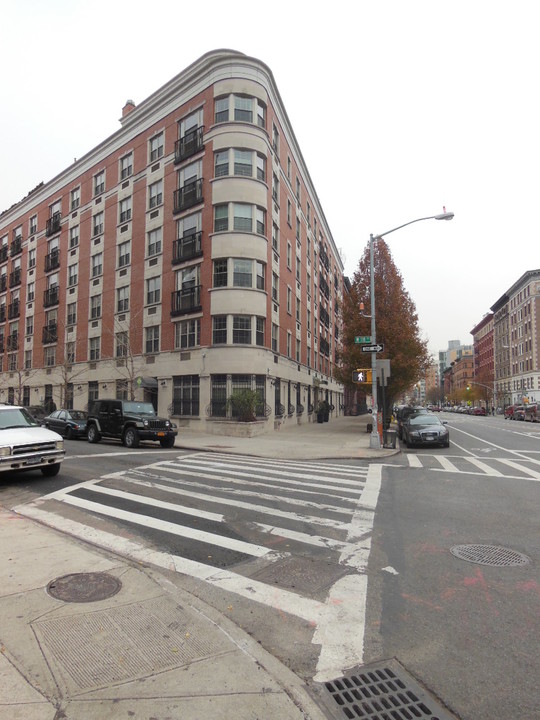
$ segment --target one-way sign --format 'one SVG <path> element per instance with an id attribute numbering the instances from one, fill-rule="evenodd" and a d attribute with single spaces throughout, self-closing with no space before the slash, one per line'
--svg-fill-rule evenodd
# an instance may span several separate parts
<path id="1" fill-rule="evenodd" d="M 378 343 L 380 344 L 372 345 L 363 345 L 361 349 L 362 349 L 362 352 L 382 352 L 384 349 L 384 344 Z"/>

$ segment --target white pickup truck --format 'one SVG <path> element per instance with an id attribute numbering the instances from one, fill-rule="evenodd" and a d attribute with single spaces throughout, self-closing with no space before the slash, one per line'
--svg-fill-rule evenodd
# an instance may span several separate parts
<path id="1" fill-rule="evenodd" d="M 5 472 L 31 470 L 39 468 L 44 476 L 50 477 L 58 474 L 65 455 L 63 438 L 56 433 L 41 426 L 24 407 L 5 405 L 0 405 L 0 472 Z"/>

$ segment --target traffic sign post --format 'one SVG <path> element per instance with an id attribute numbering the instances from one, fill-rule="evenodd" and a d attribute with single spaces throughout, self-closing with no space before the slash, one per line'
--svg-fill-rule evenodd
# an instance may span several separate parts
<path id="1" fill-rule="evenodd" d="M 355 336 L 354 340 L 355 344 L 367 344 L 371 342 L 371 336 Z"/>

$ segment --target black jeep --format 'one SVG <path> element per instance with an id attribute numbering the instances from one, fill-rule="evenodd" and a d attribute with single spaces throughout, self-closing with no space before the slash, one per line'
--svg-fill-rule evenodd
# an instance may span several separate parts
<path id="1" fill-rule="evenodd" d="M 177 432 L 176 425 L 168 419 L 158 417 L 151 403 L 112 399 L 96 400 L 88 414 L 87 425 L 87 437 L 89 442 L 94 443 L 99 442 L 102 437 L 121 439 L 125 447 L 136 448 L 141 440 L 149 440 L 158 441 L 163 448 L 173 448 Z"/>

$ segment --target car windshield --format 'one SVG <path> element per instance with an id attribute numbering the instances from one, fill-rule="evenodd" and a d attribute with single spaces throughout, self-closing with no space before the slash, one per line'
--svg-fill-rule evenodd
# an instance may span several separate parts
<path id="1" fill-rule="evenodd" d="M 152 404 L 151 403 L 133 402 L 124 402 L 123 408 L 125 413 L 132 413 L 142 415 L 149 415 L 153 416 L 156 414 Z"/>
<path id="2" fill-rule="evenodd" d="M 439 420 L 436 416 L 432 416 L 425 414 L 417 414 L 419 415 L 414 415 L 410 417 L 409 422 L 412 425 L 439 425 L 441 424 Z"/>
<path id="3" fill-rule="evenodd" d="M 6 409 L 4 408 L 0 410 L 0 430 L 22 427 L 33 427 L 41 425 L 28 412 L 25 408 L 20 408 Z"/>
<path id="4" fill-rule="evenodd" d="M 70 411 L 70 415 L 72 419 L 77 420 L 86 420 L 87 418 L 87 413 L 83 411 Z"/>

